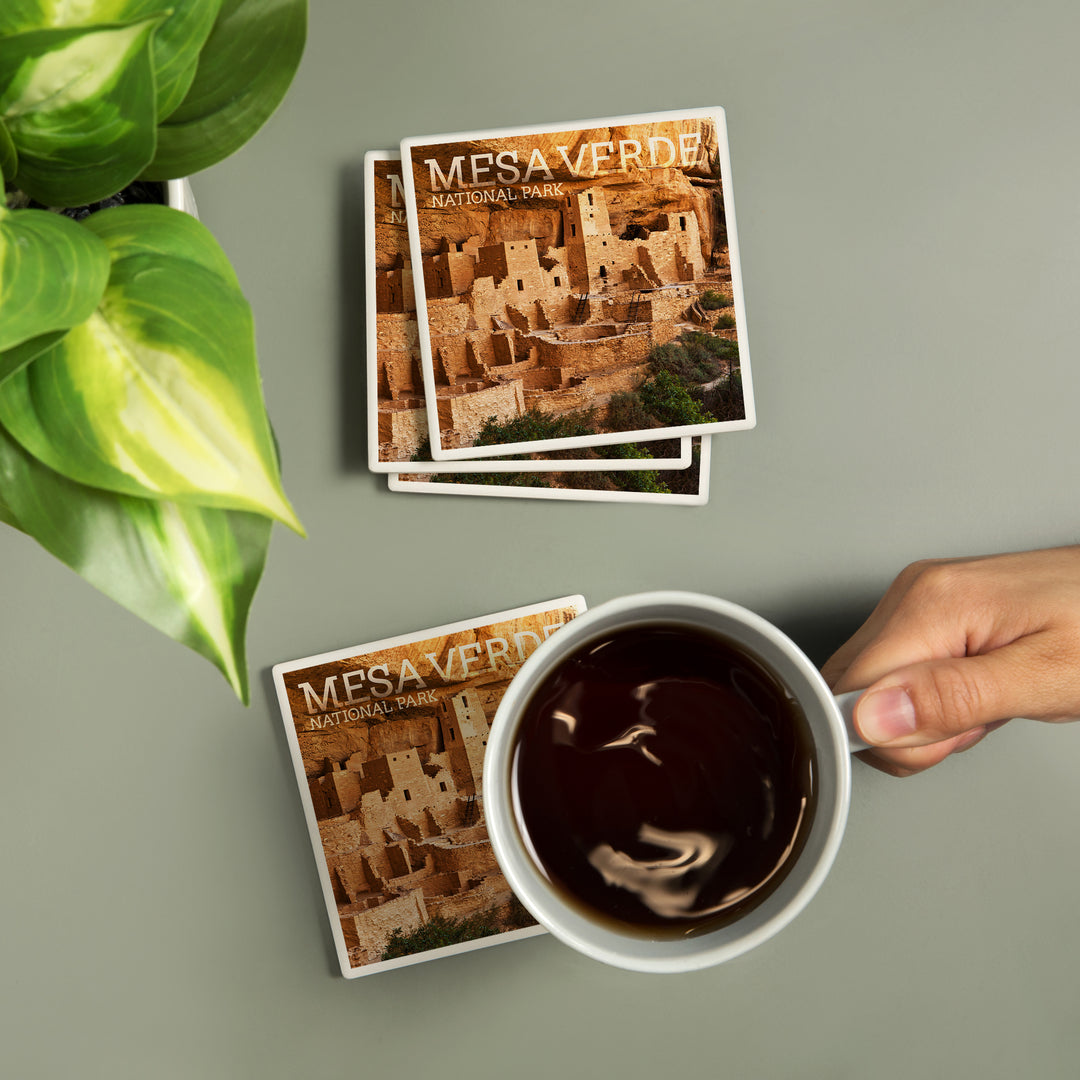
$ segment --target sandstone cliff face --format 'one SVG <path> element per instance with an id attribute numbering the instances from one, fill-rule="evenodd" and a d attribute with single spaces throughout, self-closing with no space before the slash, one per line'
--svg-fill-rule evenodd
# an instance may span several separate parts
<path id="1" fill-rule="evenodd" d="M 420 237 L 423 255 L 438 254 L 444 239 L 454 244 L 472 241 L 481 246 L 503 242 L 534 240 L 540 253 L 564 245 L 562 222 L 562 198 L 531 197 L 526 208 L 514 203 L 438 208 L 427 211 L 421 223 Z M 670 170 L 673 175 L 662 184 L 629 183 L 621 179 L 607 178 L 576 185 L 603 187 L 606 194 L 612 233 L 620 237 L 634 226 L 651 231 L 659 227 L 661 216 L 696 212 L 699 223 L 703 257 L 711 260 L 718 236 L 723 233 L 723 214 L 718 181 L 691 182 L 689 178 Z"/>
<path id="2" fill-rule="evenodd" d="M 406 225 L 394 222 L 378 222 L 375 231 L 375 268 L 379 271 L 399 269 L 408 263 L 408 238 Z"/>
<path id="3" fill-rule="evenodd" d="M 424 757 L 442 749 L 438 704 L 468 686 L 479 694 L 490 722 L 501 695 L 516 669 L 551 630 L 573 617 L 573 609 L 568 608 L 443 635 L 326 663 L 290 673 L 284 679 L 307 777 L 323 775 L 326 760 L 342 763 L 355 753 L 368 760 L 414 748 Z M 344 676 L 367 670 L 373 687 L 377 671 L 394 687 L 386 695 L 365 697 L 364 713 L 358 717 L 345 715 L 351 707 Z M 321 707 L 309 708 L 312 697 L 322 700 Z"/>
<path id="4" fill-rule="evenodd" d="M 435 714 L 418 714 L 412 716 L 404 715 L 380 722 L 354 722 L 349 725 L 319 732 L 314 740 L 301 734 L 299 738 L 304 754 L 306 775 L 310 778 L 323 774 L 325 759 L 342 763 L 354 754 L 359 754 L 366 760 L 415 748 L 437 749 L 439 737 L 439 724 Z M 308 746 L 317 747 L 317 757 L 308 751 Z"/>
<path id="5" fill-rule="evenodd" d="M 711 258 L 714 239 L 723 229 L 716 130 L 709 122 L 686 121 L 676 124 L 596 128 L 573 132 L 545 134 L 416 148 L 414 178 L 425 211 L 421 223 L 421 249 L 424 255 L 437 254 L 444 239 L 456 244 L 477 237 L 481 246 L 504 241 L 535 240 L 541 252 L 552 246 L 562 246 L 562 212 L 565 199 L 544 191 L 543 184 L 560 184 L 566 193 L 597 185 L 606 189 L 612 231 L 617 237 L 633 226 L 654 229 L 662 215 L 696 210 L 700 224 L 704 257 Z M 518 200 L 432 208 L 428 191 L 430 172 L 422 161 L 433 156 L 448 175 L 453 157 L 469 159 L 472 154 L 493 155 L 514 154 L 521 179 L 509 185 Z M 628 157 L 625 169 L 609 172 L 611 164 L 622 164 L 618 157 L 601 163 L 600 173 L 593 171 L 592 146 L 610 143 L 616 148 L 627 140 L 647 147 L 649 137 L 667 138 L 677 145 L 680 134 L 692 133 L 701 141 L 696 163 L 683 168 L 646 167 L 648 155 L 640 163 Z M 535 150 L 548 168 L 546 172 L 535 171 L 526 184 L 527 164 Z M 670 159 L 659 153 L 661 165 Z M 568 169 L 563 153 L 574 167 Z"/>

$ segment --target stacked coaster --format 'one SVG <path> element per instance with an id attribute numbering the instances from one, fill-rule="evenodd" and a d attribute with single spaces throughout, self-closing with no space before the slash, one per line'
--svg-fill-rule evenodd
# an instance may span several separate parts
<path id="1" fill-rule="evenodd" d="M 755 419 L 724 113 L 720 107 L 523 128 L 403 139 L 400 152 L 372 151 L 365 155 L 369 464 L 395 491 L 700 505 L 708 501 L 711 435 L 754 427 Z"/>

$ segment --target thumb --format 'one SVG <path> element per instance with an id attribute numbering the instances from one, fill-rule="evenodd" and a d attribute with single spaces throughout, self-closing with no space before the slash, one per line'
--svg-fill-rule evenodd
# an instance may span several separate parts
<path id="1" fill-rule="evenodd" d="M 1022 712 L 1028 715 L 1046 715 L 1054 709 L 1045 699 L 1045 687 L 1050 685 L 1047 657 L 1033 635 L 986 654 L 921 662 L 898 670 L 872 684 L 857 702 L 854 714 L 855 725 L 862 738 L 871 745 L 903 747 L 918 746 L 945 740 L 991 723 L 1006 720 Z"/>

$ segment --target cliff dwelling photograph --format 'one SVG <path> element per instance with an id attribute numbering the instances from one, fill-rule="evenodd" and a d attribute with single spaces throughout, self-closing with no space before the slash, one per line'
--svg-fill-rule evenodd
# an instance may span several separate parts
<path id="1" fill-rule="evenodd" d="M 395 456 L 429 450 L 436 460 L 609 444 L 615 440 L 643 443 L 674 437 L 753 427 L 754 419 L 733 214 L 725 187 L 727 159 L 722 112 L 702 110 L 579 127 L 402 141 L 402 214 L 385 214 L 376 228 L 376 296 L 380 353 L 378 380 L 380 439 Z M 401 250 L 401 216 L 408 220 L 408 255 Z"/>
<path id="2" fill-rule="evenodd" d="M 577 597 L 487 618 L 472 625 L 446 628 L 286 664 L 274 673 L 342 971 L 347 977 L 396 966 L 437 949 L 466 948 L 541 931 L 511 891 L 496 863 L 483 815 L 483 761 L 492 719 L 511 677 L 534 649 L 584 607 Z"/>

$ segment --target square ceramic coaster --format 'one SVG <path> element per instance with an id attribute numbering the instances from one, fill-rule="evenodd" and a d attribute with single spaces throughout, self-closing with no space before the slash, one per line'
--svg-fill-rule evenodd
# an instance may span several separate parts
<path id="1" fill-rule="evenodd" d="M 273 678 L 341 972 L 351 978 L 544 932 L 513 895 L 495 861 L 485 825 L 481 792 L 484 750 L 498 703 L 518 668 L 541 642 L 586 608 L 582 596 L 568 597 L 274 665 Z"/>
<path id="2" fill-rule="evenodd" d="M 436 461 L 599 445 L 616 437 L 637 442 L 750 428 L 755 420 L 724 113 L 712 108 L 532 127 L 408 138 L 401 143 L 402 177 L 431 455 Z"/>

